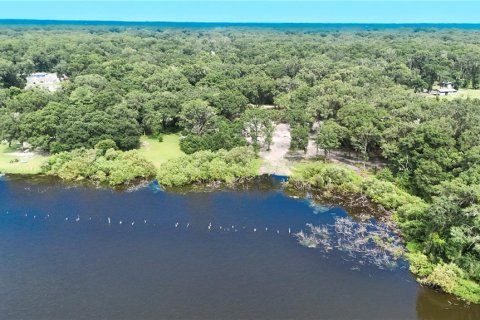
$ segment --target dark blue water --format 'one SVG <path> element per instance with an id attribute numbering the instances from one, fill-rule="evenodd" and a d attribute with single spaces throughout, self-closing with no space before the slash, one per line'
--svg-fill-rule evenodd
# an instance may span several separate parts
<path id="1" fill-rule="evenodd" d="M 121 192 L 83 187 L 72 187 L 53 181 L 34 182 L 16 178 L 0 181 L 0 319 L 416 319 L 479 319 L 479 307 L 468 306 L 447 295 L 419 287 L 401 263 L 396 269 L 383 269 L 367 264 L 361 266 L 344 252 L 334 250 L 326 252 L 301 246 L 292 234 L 304 228 L 306 223 L 318 225 L 333 223 L 337 217 L 349 217 L 342 208 L 329 208 L 317 213 L 306 200 L 287 197 L 276 181 L 270 180 L 254 183 L 246 190 L 178 194 L 163 192 L 149 186 L 133 192 Z"/>

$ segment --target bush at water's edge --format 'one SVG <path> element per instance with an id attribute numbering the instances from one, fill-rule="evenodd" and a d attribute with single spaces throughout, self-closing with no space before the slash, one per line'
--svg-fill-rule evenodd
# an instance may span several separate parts
<path id="1" fill-rule="evenodd" d="M 407 258 L 410 263 L 410 270 L 417 278 L 420 283 L 441 289 L 447 293 L 451 293 L 471 302 L 480 303 L 480 285 L 468 276 L 467 272 L 453 262 L 443 257 L 427 254 L 425 248 L 427 244 L 424 240 L 426 235 L 421 233 L 425 231 L 428 217 L 427 213 L 432 206 L 423 200 L 404 191 L 388 181 L 383 181 L 371 176 L 362 176 L 352 170 L 340 165 L 324 163 L 300 164 L 295 170 L 288 183 L 289 187 L 299 189 L 362 193 L 366 195 L 374 202 L 391 211 L 393 219 L 398 225 L 407 244 L 409 251 Z"/>
<path id="2" fill-rule="evenodd" d="M 258 176 L 259 162 L 252 148 L 248 147 L 237 147 L 228 151 L 224 150 L 220 150 L 215 152 L 209 151 L 201 151 L 175 159 L 170 160 L 160 166 L 157 176 L 158 183 L 167 187 L 175 187 L 188 185 L 194 183 L 202 183 L 216 181 L 229 183 L 233 183 L 239 180 Z"/>
<path id="3" fill-rule="evenodd" d="M 41 172 L 47 175 L 57 176 L 64 180 L 75 181 L 88 180 L 96 183 L 114 186 L 132 184 L 139 180 L 145 181 L 157 177 L 159 184 L 165 187 L 176 187 L 185 186 L 197 183 L 223 182 L 230 184 L 258 176 L 260 161 L 251 147 L 238 147 L 230 150 L 208 151 L 201 151 L 175 159 L 171 159 L 164 163 L 156 170 L 155 166 L 136 150 L 123 152 L 112 148 L 78 149 L 68 152 L 64 152 L 54 155 L 43 164 Z"/>
<path id="4" fill-rule="evenodd" d="M 57 176 L 62 179 L 72 181 L 89 180 L 98 183 L 104 183 L 113 186 L 132 183 L 140 179 L 149 179 L 154 177 L 156 173 L 154 165 L 148 161 L 135 150 L 123 152 L 112 148 L 107 150 L 97 149 L 79 149 L 69 152 L 64 152 L 54 155 L 41 167 L 44 174 Z"/>

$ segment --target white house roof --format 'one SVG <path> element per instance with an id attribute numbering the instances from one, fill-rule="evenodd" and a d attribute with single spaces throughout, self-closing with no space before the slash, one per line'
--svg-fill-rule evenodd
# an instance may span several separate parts
<path id="1" fill-rule="evenodd" d="M 450 93 L 457 92 L 457 90 L 453 88 L 442 88 L 438 89 L 438 92 L 443 93 Z"/>
<path id="2" fill-rule="evenodd" d="M 60 80 L 57 75 L 56 73 L 36 72 L 38 73 L 33 73 L 31 74 L 26 77 L 27 83 L 26 89 L 27 88 L 38 87 L 46 89 L 50 91 L 55 91 L 60 88 Z"/>

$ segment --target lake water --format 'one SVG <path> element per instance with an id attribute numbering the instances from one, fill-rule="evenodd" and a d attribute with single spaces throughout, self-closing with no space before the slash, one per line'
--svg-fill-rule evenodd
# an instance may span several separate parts
<path id="1" fill-rule="evenodd" d="M 359 264 L 359 257 L 336 249 L 326 250 L 307 248 L 300 245 L 293 233 L 307 229 L 305 224 L 332 225 L 340 217 L 349 218 L 343 209 L 336 207 L 317 210 L 307 200 L 287 197 L 276 180 L 269 179 L 253 184 L 247 190 L 186 193 L 163 192 L 151 186 L 131 192 L 123 192 L 85 187 L 73 187 L 57 182 L 24 180 L 20 178 L 4 178 L 0 183 L 0 319 L 480 319 L 480 306 L 467 305 L 450 296 L 419 286 L 410 275 L 404 262 L 399 262 L 396 268 L 380 268 L 368 262 Z"/>

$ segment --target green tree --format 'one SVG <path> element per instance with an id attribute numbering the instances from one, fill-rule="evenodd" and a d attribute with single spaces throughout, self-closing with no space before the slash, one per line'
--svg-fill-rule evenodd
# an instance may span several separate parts
<path id="1" fill-rule="evenodd" d="M 20 130 L 21 122 L 21 114 L 16 112 L 12 112 L 7 109 L 0 109 L 0 140 L 6 140 L 10 147 L 12 142 L 16 140 L 21 138 Z"/>
<path id="2" fill-rule="evenodd" d="M 64 106 L 55 102 L 51 102 L 45 108 L 26 114 L 21 120 L 21 135 L 23 139 L 29 143 L 35 148 L 40 148 L 46 151 L 51 151 L 51 144 L 56 140 L 59 123 L 60 123 Z"/>
<path id="3" fill-rule="evenodd" d="M 189 133 L 197 135 L 203 135 L 215 129 L 216 125 L 216 110 L 208 104 L 208 102 L 198 99 L 183 103 L 182 108 L 180 115 L 180 123 Z"/>
<path id="4" fill-rule="evenodd" d="M 264 109 L 255 108 L 251 108 L 246 110 L 242 117 L 244 135 L 249 138 L 253 147 L 256 152 L 261 148 L 261 141 L 262 139 L 267 150 L 269 150 L 272 139 L 273 131 L 273 124 L 271 118 L 271 113 Z"/>
<path id="5" fill-rule="evenodd" d="M 143 124 L 146 131 L 151 134 L 156 134 L 166 131 L 177 123 L 179 117 L 179 113 L 181 109 L 181 101 L 177 95 L 167 91 L 154 93 L 145 105 L 143 120 Z"/>
<path id="6" fill-rule="evenodd" d="M 374 143 L 380 139 L 381 132 L 371 123 L 366 124 L 361 126 L 354 129 L 351 133 L 350 139 L 352 144 L 356 150 L 360 152 L 362 156 L 364 169 L 366 165 L 366 162 L 369 158 L 369 147 Z"/>
<path id="7" fill-rule="evenodd" d="M 104 139 L 106 140 L 101 140 L 96 144 L 94 148 L 99 151 L 103 155 L 110 149 L 117 150 L 118 148 L 116 142 L 111 139 Z"/>
<path id="8" fill-rule="evenodd" d="M 346 106 L 339 110 L 337 117 L 341 120 L 341 122 L 349 131 L 351 145 L 362 154 L 364 168 L 369 157 L 370 150 L 379 143 L 381 137 L 383 122 L 386 116 L 385 111 L 370 105 L 362 103 L 363 104 L 353 104 Z"/>
<path id="9" fill-rule="evenodd" d="M 18 71 L 15 65 L 9 61 L 4 59 L 0 58 L 0 88 L 8 88 L 13 86 L 21 88 L 25 85 L 25 81 L 18 75 Z"/>
<path id="10" fill-rule="evenodd" d="M 315 141 L 317 146 L 317 152 L 319 148 L 324 149 L 325 156 L 328 160 L 331 150 L 338 149 L 341 145 L 342 141 L 346 136 L 346 129 L 333 121 L 325 121 L 320 127 L 318 131 L 317 136 Z"/>
<path id="11" fill-rule="evenodd" d="M 295 125 L 291 130 L 291 135 L 290 150 L 301 150 L 305 152 L 306 153 L 307 151 L 309 139 L 309 129 L 307 126 Z"/>

